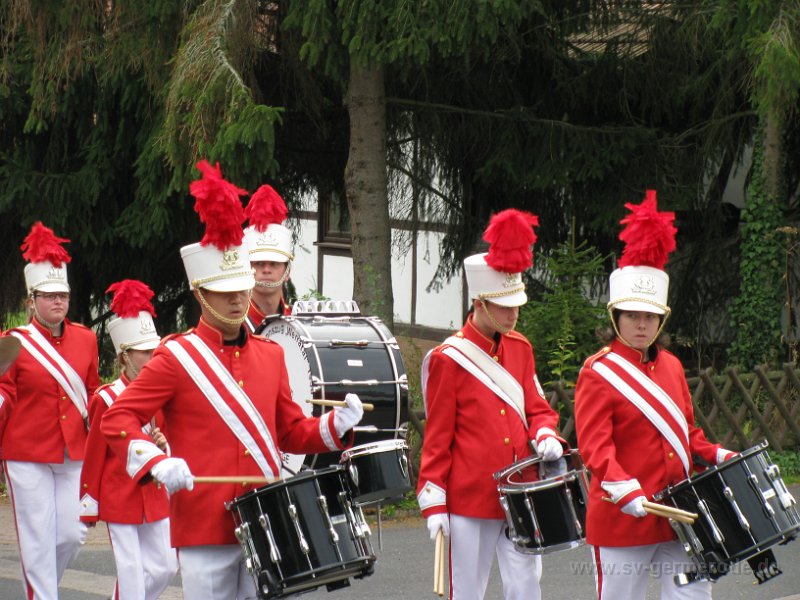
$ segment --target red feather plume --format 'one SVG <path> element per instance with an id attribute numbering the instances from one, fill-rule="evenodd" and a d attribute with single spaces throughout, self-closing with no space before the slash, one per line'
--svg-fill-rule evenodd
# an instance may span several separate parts
<path id="1" fill-rule="evenodd" d="M 201 222 L 206 224 L 205 234 L 200 243 L 204 246 L 211 244 L 221 250 L 240 245 L 243 238 L 242 225 L 244 221 L 244 213 L 239 196 L 247 195 L 248 192 L 223 179 L 219 163 L 213 168 L 207 160 L 203 159 L 195 165 L 203 175 L 202 179 L 193 181 L 190 185 L 190 192 L 195 198 L 194 210 L 199 214 Z"/>
<path id="2" fill-rule="evenodd" d="M 110 307 L 115 314 L 122 318 L 136 317 L 142 311 L 147 312 L 153 316 L 157 316 L 151 301 L 155 293 L 143 282 L 136 280 L 127 279 L 111 284 L 105 293 L 112 293 L 113 296 Z"/>
<path id="3" fill-rule="evenodd" d="M 625 206 L 632 212 L 619 223 L 626 226 L 618 237 L 626 244 L 618 264 L 619 267 L 632 266 L 648 266 L 663 270 L 668 258 L 668 254 L 676 249 L 675 237 L 677 230 L 673 224 L 675 217 L 674 212 L 657 212 L 656 190 L 647 190 L 646 197 L 642 203 L 638 205 L 626 202 Z"/>
<path id="4" fill-rule="evenodd" d="M 284 201 L 277 191 L 269 185 L 266 184 L 259 187 L 251 197 L 245 210 L 245 215 L 249 220 L 249 225 L 254 226 L 258 232 L 262 232 L 266 230 L 267 226 L 274 223 L 279 225 L 288 217 L 288 209 Z"/>
<path id="5" fill-rule="evenodd" d="M 52 263 L 55 267 L 60 268 L 63 264 L 71 262 L 71 258 L 67 251 L 60 245 L 71 240 L 57 237 L 51 229 L 43 225 L 42 221 L 38 221 L 32 226 L 31 230 L 20 247 L 23 252 L 23 258 L 30 263 L 36 263 L 48 261 Z"/>
<path id="6" fill-rule="evenodd" d="M 531 267 L 533 259 L 531 247 L 537 239 L 533 227 L 539 225 L 538 217 L 531 213 L 514 209 L 508 209 L 498 213 L 492 217 L 482 238 L 490 244 L 488 253 L 485 259 L 488 265 L 497 271 L 508 273 L 518 273 L 526 270 Z"/>

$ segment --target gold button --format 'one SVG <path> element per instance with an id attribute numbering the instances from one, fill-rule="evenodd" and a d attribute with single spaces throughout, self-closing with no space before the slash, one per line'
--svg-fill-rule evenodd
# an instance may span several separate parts
<path id="1" fill-rule="evenodd" d="M 668 456 L 670 459 L 674 458 L 674 454 L 673 452 L 669 452 Z"/>
<path id="2" fill-rule="evenodd" d="M 238 383 L 239 386 L 243 388 L 244 387 L 244 383 L 243 380 L 240 380 Z"/>
<path id="3" fill-rule="evenodd" d="M 460 331 L 456 333 L 456 337 L 463 338 L 464 336 L 463 332 Z"/>
<path id="4" fill-rule="evenodd" d="M 140 455 L 144 452 L 140 449 L 138 449 L 134 452 L 138 455 Z"/>
<path id="5" fill-rule="evenodd" d="M 83 489 L 88 489 L 88 484 L 84 483 L 83 485 Z"/>
<path id="6" fill-rule="evenodd" d="M 505 416 L 506 412 L 505 409 L 501 409 L 500 414 L 502 415 L 500 416 Z"/>
<path id="7" fill-rule="evenodd" d="M 238 350 L 234 352 L 236 353 L 234 354 L 235 358 L 239 358 L 240 357 L 240 353 Z"/>
<path id="8" fill-rule="evenodd" d="M 504 444 L 507 445 L 509 445 L 510 441 L 510 438 L 506 437 L 504 440 Z"/>
<path id="9" fill-rule="evenodd" d="M 493 355 L 493 359 L 495 362 L 499 362 L 499 357 L 495 355 L 494 357 Z"/>
<path id="10" fill-rule="evenodd" d="M 61 399 L 62 401 L 66 401 L 67 399 L 67 397 L 66 396 L 62 396 Z"/>
<path id="11" fill-rule="evenodd" d="M 126 439 L 127 435 L 126 430 L 125 432 L 124 430 L 120 432 L 120 437 L 124 439 L 125 437 Z"/>
<path id="12" fill-rule="evenodd" d="M 220 353 L 224 353 L 224 348 L 220 348 Z"/>
<path id="13" fill-rule="evenodd" d="M 248 483 L 246 482 L 242 482 L 242 484 L 241 484 L 243 488 L 246 487 L 247 487 Z"/>
<path id="14" fill-rule="evenodd" d="M 654 367 L 655 369 L 654 365 L 650 365 L 650 370 L 653 371 L 654 371 Z"/>
<path id="15" fill-rule="evenodd" d="M 66 415 L 61 415 L 61 420 L 66 420 L 67 416 L 66 418 Z"/>
<path id="16" fill-rule="evenodd" d="M 250 454 L 249 450 L 245 450 L 244 453 L 245 456 L 249 456 Z"/>

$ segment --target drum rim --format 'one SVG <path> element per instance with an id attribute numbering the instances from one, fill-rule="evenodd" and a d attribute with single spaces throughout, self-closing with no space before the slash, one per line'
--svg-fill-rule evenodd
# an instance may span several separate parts
<path id="1" fill-rule="evenodd" d="M 578 480 L 578 473 L 583 469 L 571 469 L 562 474 L 547 478 L 531 482 L 516 483 L 506 480 L 506 482 L 498 485 L 498 491 L 518 491 L 523 492 L 530 491 L 534 492 L 553 488 L 565 484 Z"/>
<path id="2" fill-rule="evenodd" d="M 397 438 L 381 440 L 355 446 L 342 452 L 340 462 L 365 455 L 377 453 L 374 450 L 408 450 L 409 448 L 405 439 Z"/>
<path id="3" fill-rule="evenodd" d="M 758 444 L 742 452 L 723 463 L 712 466 L 702 472 L 670 485 L 653 495 L 654 499 L 658 500 L 672 497 L 672 495 L 714 476 L 721 473 L 730 468 L 749 458 L 765 451 L 768 446 L 768 442 L 764 440 Z"/>

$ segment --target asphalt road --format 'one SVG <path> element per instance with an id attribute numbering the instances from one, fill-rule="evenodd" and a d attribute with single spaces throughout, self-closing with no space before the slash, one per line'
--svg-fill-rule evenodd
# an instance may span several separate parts
<path id="1" fill-rule="evenodd" d="M 436 598 L 432 592 L 433 544 L 429 539 L 423 521 L 417 517 L 384 522 L 381 533 L 382 547 L 378 549 L 378 530 L 373 522 L 373 543 L 377 556 L 374 574 L 361 580 L 352 580 L 350 587 L 328 593 L 324 588 L 301 595 L 301 600 L 390 600 Z M 762 585 L 754 585 L 754 577 L 744 562 L 734 566 L 734 572 L 722 578 L 714 587 L 714 598 L 718 600 L 800 600 L 800 539 L 787 545 L 773 548 L 784 574 Z M 86 545 L 68 570 L 62 582 L 61 600 L 92 600 L 109 598 L 114 582 L 114 564 L 105 529 L 102 525 L 93 530 Z M 591 556 L 587 546 L 543 556 L 544 572 L 542 580 L 543 598 L 551 600 L 590 599 L 594 597 L 594 580 L 591 574 Z M 0 600 L 14 600 L 22 597 L 19 563 L 8 498 L 0 499 Z M 487 600 L 502 598 L 500 578 L 495 568 L 486 595 Z M 178 578 L 162 597 L 166 600 L 182 598 Z M 647 599 L 658 599 L 657 586 L 652 581 Z M 799 497 L 800 488 L 793 486 L 794 496 Z"/>

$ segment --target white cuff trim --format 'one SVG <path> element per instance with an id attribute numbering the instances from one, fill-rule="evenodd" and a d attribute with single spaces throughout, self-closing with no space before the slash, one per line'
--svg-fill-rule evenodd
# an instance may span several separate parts
<path id="1" fill-rule="evenodd" d="M 98 516 L 99 512 L 99 505 L 97 500 L 92 497 L 87 493 L 81 498 L 80 505 L 80 516 Z"/>
<path id="2" fill-rule="evenodd" d="M 720 464 L 720 463 L 724 462 L 725 458 L 731 451 L 723 448 L 719 448 L 717 449 L 716 458 L 716 464 Z"/>
<path id="3" fill-rule="evenodd" d="M 637 479 L 632 479 L 625 481 L 615 481 L 609 482 L 605 481 L 601 482 L 601 486 L 609 495 L 612 501 L 616 503 L 628 494 L 633 491 L 642 489 Z"/>
<path id="4" fill-rule="evenodd" d="M 331 411 L 325 415 L 322 415 L 319 419 L 319 428 L 320 434 L 324 443 L 329 450 L 334 451 L 338 450 L 339 448 L 331 433 L 333 426 L 334 411 Z"/>
<path id="5" fill-rule="evenodd" d="M 446 506 L 446 493 L 444 489 L 428 481 L 421 490 L 417 496 L 419 507 L 423 511 L 434 506 Z"/>
<path id="6" fill-rule="evenodd" d="M 552 429 L 547 427 L 543 427 L 538 429 L 536 433 L 536 439 L 537 443 L 543 436 L 548 435 L 558 437 L 557 433 Z"/>
<path id="7" fill-rule="evenodd" d="M 128 447 L 128 451 L 126 467 L 126 471 L 131 478 L 136 478 L 143 467 L 154 458 L 158 456 L 166 456 L 153 442 L 144 440 L 135 439 L 131 441 Z"/>

